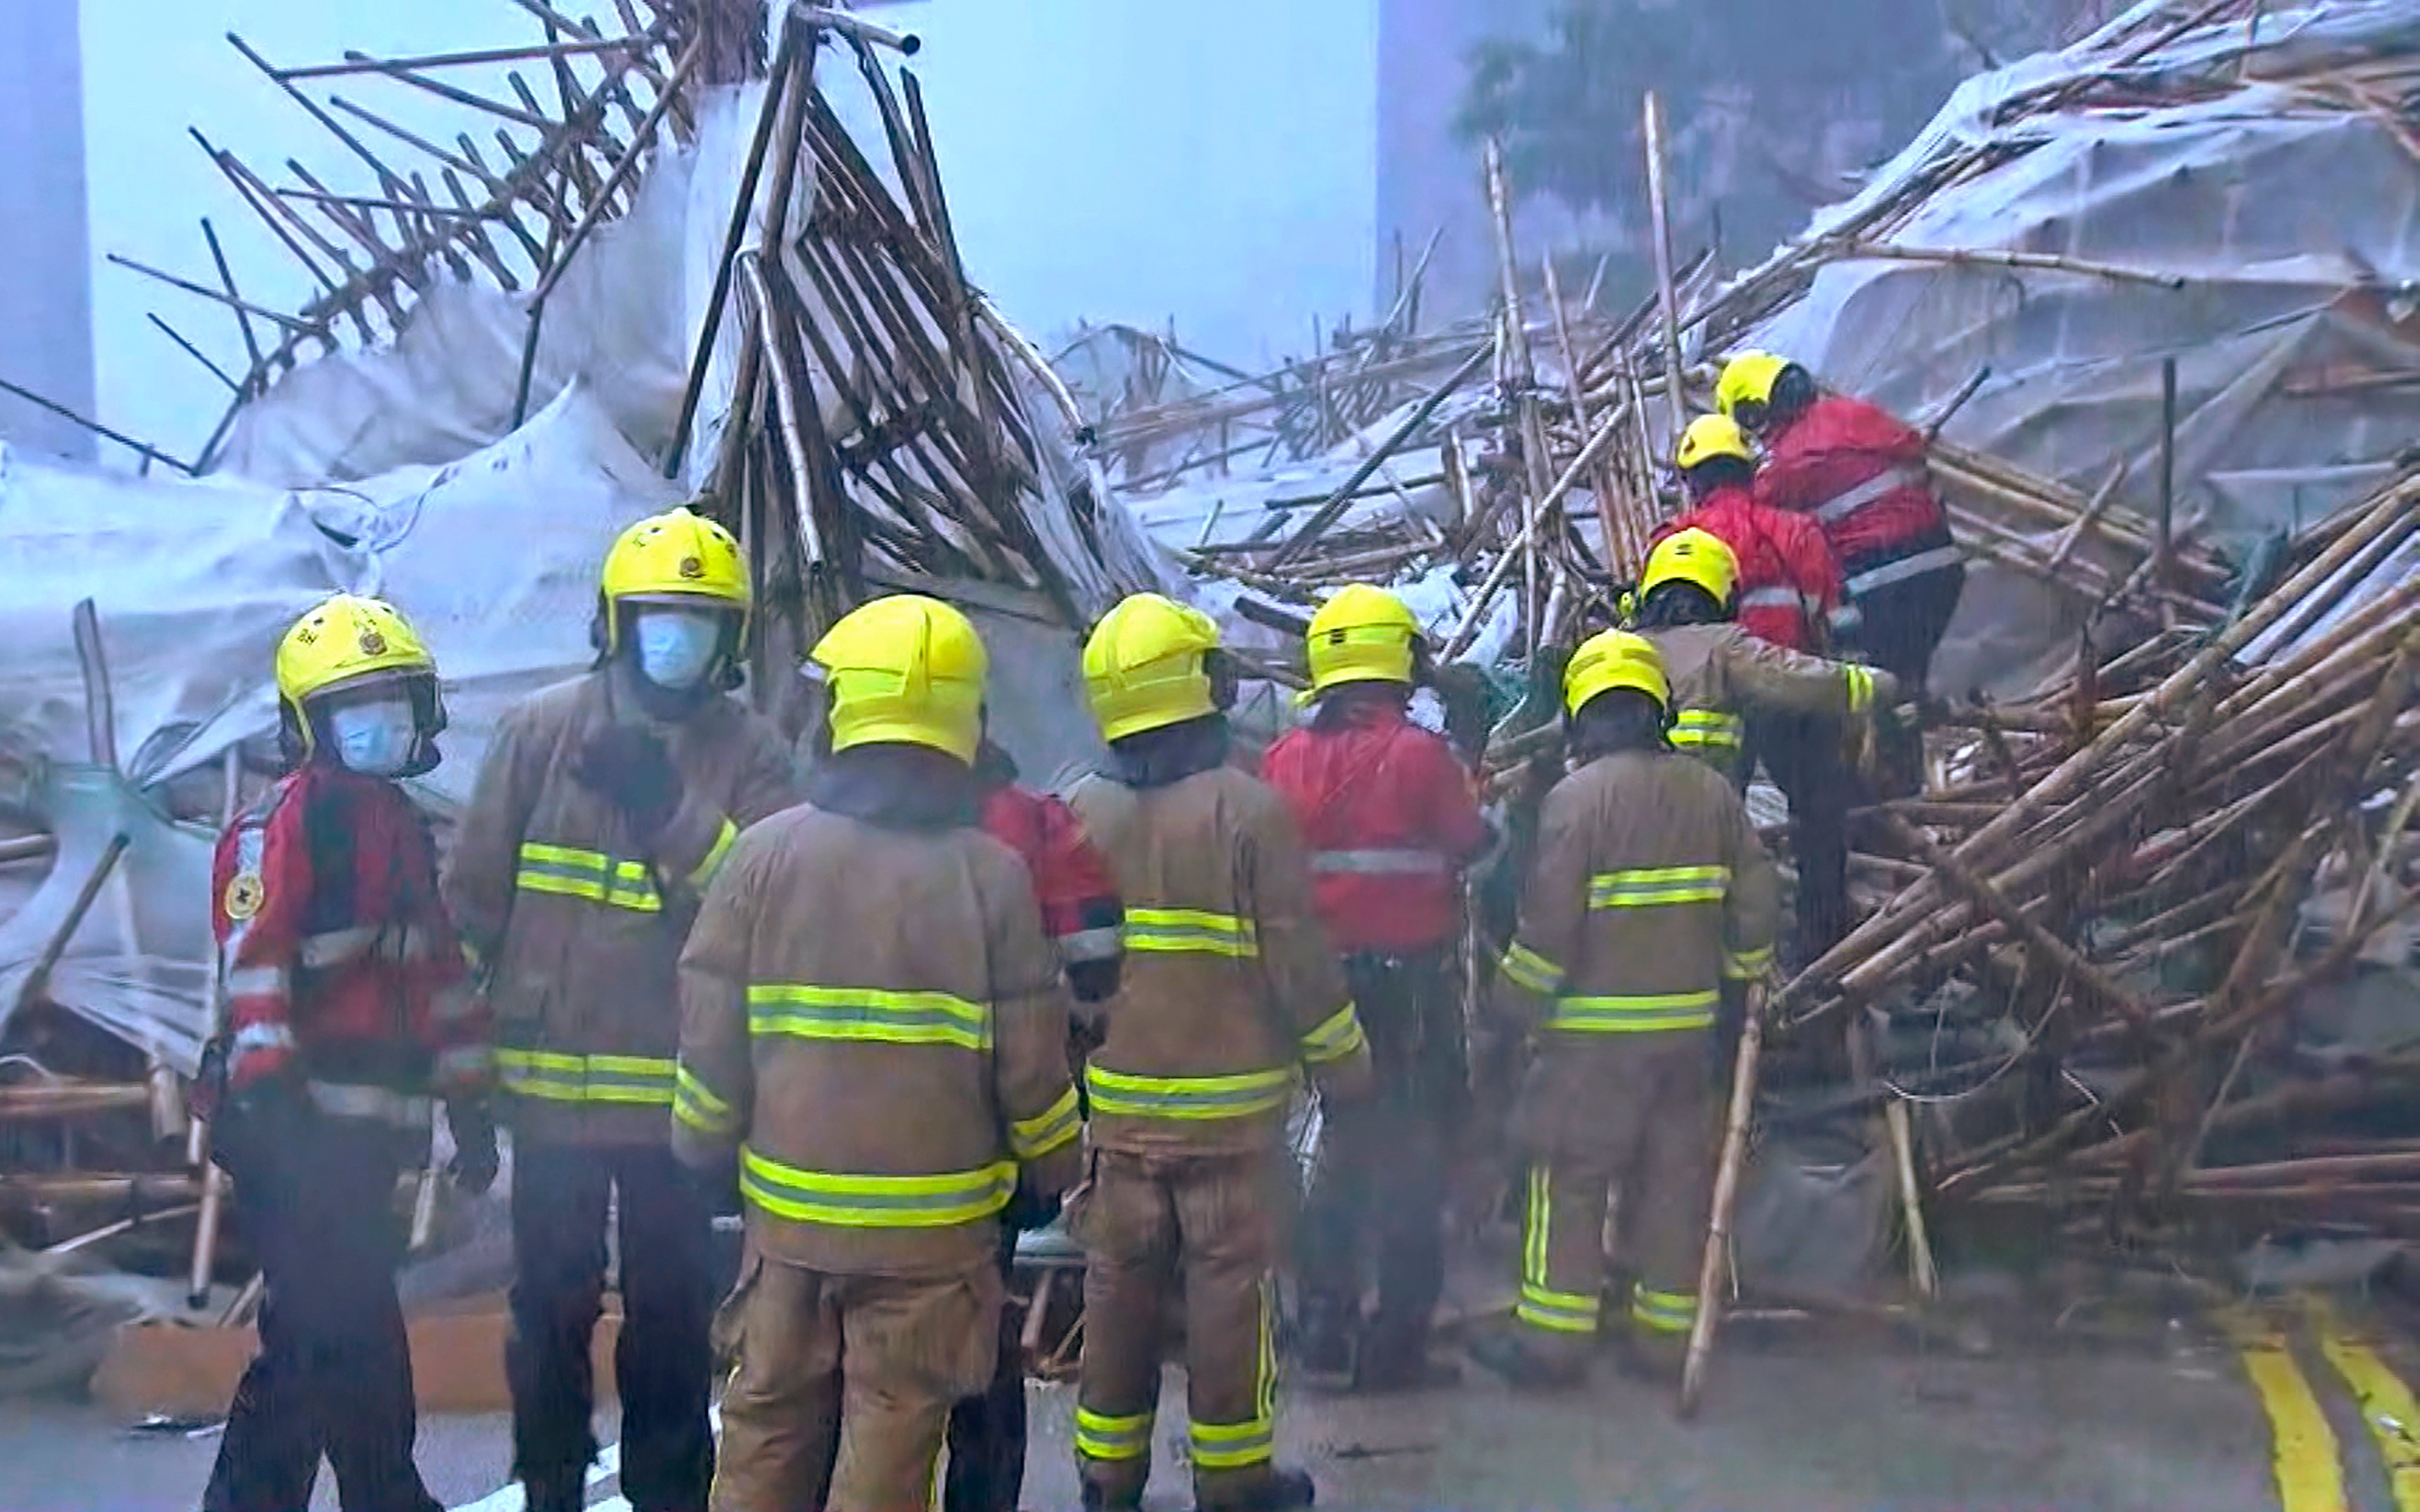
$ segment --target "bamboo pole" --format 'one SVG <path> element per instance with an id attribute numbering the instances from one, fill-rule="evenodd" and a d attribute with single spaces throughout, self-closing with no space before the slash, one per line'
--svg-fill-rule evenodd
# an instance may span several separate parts
<path id="1" fill-rule="evenodd" d="M 1651 240 L 1662 322 L 1667 396 L 1672 435 L 1676 441 L 1687 424 L 1683 392 L 1680 316 L 1674 275 L 1667 171 L 1665 115 L 1659 96 L 1651 89 L 1643 100 L 1643 125 L 1651 220 Z"/>
<path id="2" fill-rule="evenodd" d="M 1745 1021 L 1735 1058 L 1723 1141 L 1712 1195 L 1707 1242 L 1702 1252 L 1697 1292 L 1698 1306 L 1689 1336 L 1678 1398 L 1678 1413 L 1685 1421 L 1697 1412 L 1724 1302 L 1730 1269 L 1733 1213 L 1747 1150 L 1759 1072 L 1765 1011 L 1763 989 L 1759 985 L 1749 990 Z"/>

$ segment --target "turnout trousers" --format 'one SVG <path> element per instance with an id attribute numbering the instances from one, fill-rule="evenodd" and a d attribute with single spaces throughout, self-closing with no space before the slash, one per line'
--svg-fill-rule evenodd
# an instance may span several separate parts
<path id="1" fill-rule="evenodd" d="M 1792 853 L 1796 873 L 1795 900 L 1796 928 L 1793 961 L 1813 961 L 1847 934 L 1850 924 L 1847 887 L 1848 825 L 1852 775 L 1841 752 L 1843 731 L 1838 719 L 1801 715 L 1753 716 L 1747 722 L 1747 773 L 1760 761 L 1788 800 L 1792 821 Z"/>
<path id="2" fill-rule="evenodd" d="M 1606 1272 L 1604 1233 L 1609 1195 L 1619 1192 L 1617 1259 L 1636 1279 L 1628 1299 L 1629 1325 L 1645 1341 L 1683 1342 L 1695 1319 L 1697 1285 L 1711 1197 L 1714 1101 L 1709 1086 L 1709 1029 L 1621 1035 L 1615 1074 L 1591 1138 L 1567 1140 L 1533 1152 L 1528 1180 L 1517 1319 L 1526 1346 L 1539 1357 L 1567 1361 L 1586 1355 L 1600 1324 Z M 1553 1120 L 1569 1130 L 1573 1119 Z"/>
<path id="3" fill-rule="evenodd" d="M 1897 676 L 1908 700 L 1925 692 L 1931 660 L 1959 606 L 1967 572 L 1962 563 L 1877 587 L 1857 595 L 1862 623 L 1855 638 L 1870 662 Z M 1920 790 L 1922 776 L 1921 726 L 1885 725 L 1879 733 L 1887 797 L 1911 795 Z"/>
<path id="4" fill-rule="evenodd" d="M 711 1494 L 714 1512 L 896 1512 L 931 1507 L 946 1422 L 954 1402 L 985 1386 L 993 1374 L 1004 1293 L 996 1266 L 988 1259 L 964 1273 L 931 1275 L 837 1274 L 814 1271 L 763 1257 L 752 1250 L 717 1323 L 717 1343 L 733 1360 L 722 1400 L 723 1440 Z"/>
<path id="5" fill-rule="evenodd" d="M 241 1162 L 234 1188 L 238 1215 L 259 1256 L 266 1285 L 259 1319 L 260 1350 L 238 1384 L 202 1505 L 205 1512 L 293 1512 L 307 1506 L 322 1455 L 332 1465 L 344 1512 L 440 1512 L 412 1463 L 417 1416 L 405 1327 L 394 1280 L 403 1245 L 394 1200 L 400 1163 L 394 1131 L 322 1118 L 307 1140 L 289 1140 Z"/>
<path id="6" fill-rule="evenodd" d="M 1023 1480 L 1028 1426 L 1021 1317 L 1003 1304 L 1000 1310 L 997 1359 L 988 1382 L 980 1393 L 957 1402 L 949 1414 L 946 1438 L 948 1452 L 942 1499 L 943 1512 L 1016 1512 Z M 998 1271 L 1004 1290 L 1013 1277 L 1016 1232 L 1004 1224 Z"/>
<path id="7" fill-rule="evenodd" d="M 714 1458 L 707 1415 L 711 1376 L 708 1333 L 712 1315 L 711 1216 L 706 1204 L 666 1146 L 532 1145 L 517 1148 L 511 1204 L 516 1257 L 506 1362 L 514 1406 L 514 1473 L 534 1493 L 579 1504 L 587 1467 L 596 1455 L 591 1342 L 603 1304 L 609 1211 L 618 1215 L 618 1285 L 624 1317 L 613 1357 L 622 1422 L 622 1490 L 636 1512 L 696 1512 L 706 1504 Z"/>
<path id="8" fill-rule="evenodd" d="M 1268 1154 L 1185 1155 L 1096 1150 L 1089 1187 L 1071 1199 L 1071 1228 L 1086 1249 L 1085 1324 L 1075 1441 L 1080 1475 L 1106 1505 L 1132 1505 L 1147 1482 L 1168 1310 L 1180 1300 L 1184 1322 L 1190 1450 L 1197 1503 L 1206 1509 L 1250 1500 L 1273 1478 L 1276 1380 L 1274 1268 L 1281 1225 Z"/>
<path id="9" fill-rule="evenodd" d="M 1346 956 L 1348 980 L 1373 1053 L 1379 1088 L 1372 1099 L 1327 1110 L 1321 1155 L 1295 1249 L 1306 1340 L 1316 1351 L 1325 1334 L 1356 1352 L 1364 1374 L 1402 1377 L 1421 1365 L 1444 1278 L 1443 1221 L 1448 1161 L 1466 1094 L 1466 1059 L 1458 987 L 1443 947 L 1416 954 Z M 1365 1320 L 1363 1300 L 1374 1278 L 1375 1303 Z"/>

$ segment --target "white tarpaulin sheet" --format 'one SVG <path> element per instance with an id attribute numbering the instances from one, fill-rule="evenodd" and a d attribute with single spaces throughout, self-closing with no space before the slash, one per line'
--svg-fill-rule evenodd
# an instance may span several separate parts
<path id="1" fill-rule="evenodd" d="M 515 700 L 587 666 L 597 569 L 618 530 L 678 496 L 628 445 L 583 389 L 572 388 L 504 440 L 443 467 L 406 467 L 340 490 L 284 491 L 233 482 L 140 480 L 34 462 L 10 450 L 0 462 L 0 624 L 15 652 L 0 665 L 0 743 L 30 775 L 23 792 L 0 795 L 60 837 L 51 878 L 0 930 L 0 1019 L 15 1002 L 24 973 L 115 831 L 134 837 L 127 862 L 77 932 L 52 989 L 60 1001 L 188 1070 L 202 1021 L 209 830 L 170 826 L 151 787 L 146 798 L 81 763 L 88 748 L 71 626 L 74 603 L 92 597 L 107 654 L 121 759 L 138 786 L 212 764 L 231 742 L 248 742 L 266 763 L 276 722 L 271 655 L 279 636 L 304 609 L 333 591 L 378 593 L 403 607 L 439 657 L 450 718 L 443 764 L 415 784 L 440 807 L 465 798 L 497 717 Z"/>

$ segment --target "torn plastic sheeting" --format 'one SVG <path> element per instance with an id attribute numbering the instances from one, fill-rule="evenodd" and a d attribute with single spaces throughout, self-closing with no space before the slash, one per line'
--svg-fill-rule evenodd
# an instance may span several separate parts
<path id="1" fill-rule="evenodd" d="M 41 952 L 70 915 L 74 901 L 120 832 L 131 840 L 51 973 L 46 995 L 65 1008 L 189 1077 L 194 1072 L 208 1030 L 209 965 L 214 958 L 207 909 L 214 839 L 205 827 L 172 823 L 107 769 L 85 765 L 50 766 L 37 782 L 27 806 L 50 826 L 57 841 L 56 857 L 45 881 L 24 906 L 0 924 L 0 1032 L 4 1032 Z"/>
<path id="2" fill-rule="evenodd" d="M 454 803 L 465 802 L 489 733 L 509 704 L 589 665 L 597 572 L 614 536 L 629 522 L 676 502 L 681 493 L 633 452 L 583 385 L 573 385 L 511 436 L 448 466 L 402 468 L 347 491 L 308 495 L 317 523 L 360 542 L 360 550 L 330 554 L 336 575 L 293 609 L 295 615 L 321 594 L 341 589 L 387 596 L 412 620 L 438 660 L 450 722 L 441 741 L 444 763 L 413 786 L 425 795 Z M 239 656 L 232 677 L 247 682 L 246 693 L 189 740 L 164 776 L 210 759 L 231 740 L 261 738 L 274 732 L 276 717 L 271 656 L 290 614 Z M 103 630 L 111 639 L 114 677 L 122 662 L 109 605 L 103 601 Z"/>

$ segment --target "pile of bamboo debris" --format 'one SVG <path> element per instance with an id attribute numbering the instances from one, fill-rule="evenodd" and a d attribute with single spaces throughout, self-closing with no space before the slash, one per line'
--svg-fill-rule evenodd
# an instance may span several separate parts
<path id="1" fill-rule="evenodd" d="M 2178 517 L 2173 368 L 2155 486 L 2116 465 L 2088 492 L 1938 438 L 1982 376 L 1929 416 L 1931 474 L 1966 556 L 2045 586 L 2085 629 L 2071 670 L 2024 701 L 1931 707 L 1927 791 L 1858 812 L 1853 874 L 1866 921 L 1778 995 L 1784 1044 L 1823 1064 L 1849 1021 L 1850 1105 L 1885 1105 L 1917 1255 L 1924 1200 L 2077 1204 L 2135 1230 L 2209 1208 L 2255 1225 L 2321 1216 L 2420 1231 L 2420 1145 L 2360 1139 L 2305 1120 L 2393 1109 L 2420 1088 L 2420 1041 L 2368 1059 L 2338 1053 L 2317 1076 L 2289 1033 L 2320 988 L 2367 970 L 2412 982 L 2401 921 L 2420 877 L 2412 827 L 2420 789 L 2419 478 L 2409 473 L 2284 544 L 2276 560 L 2223 561 L 2202 538 L 2205 519 Z M 1126 330 L 1127 380 L 1087 395 L 1111 478 L 1141 514 L 1182 491 L 1218 501 L 1194 541 L 1162 538 L 1197 576 L 1234 583 L 1244 618 L 1282 628 L 1343 580 L 1411 583 L 1445 569 L 1461 591 L 1438 635 L 1448 659 L 1468 651 L 1503 599 L 1517 616 L 1515 659 L 1607 623 L 1654 527 L 1677 509 L 1665 455 L 1687 413 L 1707 408 L 1714 364 L 1683 362 L 1684 341 L 1716 353 L 1800 296 L 1828 260 L 1907 256 L 2174 287 L 2169 277 L 2031 253 L 1915 251 L 1885 243 L 1937 191 L 1994 165 L 1956 144 L 1911 184 L 1719 287 L 1709 257 L 1677 265 L 1662 213 L 1662 119 L 1646 102 L 1657 291 L 1624 318 L 1602 315 L 1595 287 L 1567 301 L 1553 260 L 1526 261 L 1514 241 L 1499 153 L 1486 151 L 1499 285 L 1493 316 L 1422 333 L 1418 267 L 1378 327 L 1336 332 L 1329 349 L 1259 377 L 1222 368 L 1164 338 Z M 2231 0 L 2172 14 L 2149 7 L 2101 38 L 2106 77 L 2004 103 L 2017 115 L 2120 101 L 2129 69 L 2186 34 L 2258 9 Z M 1534 731 L 1492 748 L 1493 790 L 1507 793 L 1553 740 Z M 2383 111 L 2372 71 L 2333 78 L 2346 110 Z M 1300 466 L 1325 460 L 1332 476 L 1305 490 Z M 1930 1047 L 1913 1058 L 1888 1052 L 1894 1038 Z"/>
<path id="2" fill-rule="evenodd" d="M 2312 533 L 2291 576 L 2211 636 L 2155 635 L 2024 702 L 1966 711 L 1964 732 L 1934 736 L 1947 776 L 1921 796 L 1862 811 L 1864 865 L 1906 883 L 1788 986 L 1779 1008 L 1794 1033 L 1855 1008 L 1922 1029 L 1995 1018 L 1994 1050 L 1963 1064 L 1925 1066 L 1894 1092 L 1946 1109 L 2012 1074 L 2018 1106 L 1978 1120 L 1938 1118 L 1930 1174 L 1941 1198 L 2081 1203 L 2103 1218 L 2157 1219 L 2215 1204 L 2252 1219 L 2381 1220 L 2405 1232 L 2420 1211 L 2410 1153 L 2293 1132 L 2296 1119 L 2389 1109 L 2410 1099 L 2420 1060 L 2396 1038 L 2375 1057 L 2336 1056 L 2316 1075 L 2294 1036 L 2312 990 L 2377 965 L 2410 990 L 2408 936 L 2397 930 L 2419 887 L 2420 661 L 2420 476 L 2406 476 Z M 2252 1166 L 2201 1165 L 2216 1136 L 2226 1148 L 2278 1150 Z"/>

